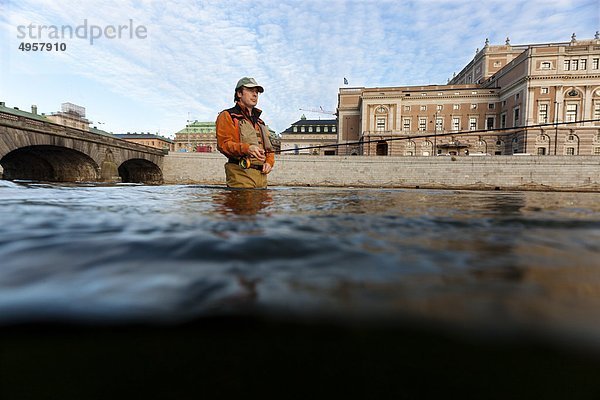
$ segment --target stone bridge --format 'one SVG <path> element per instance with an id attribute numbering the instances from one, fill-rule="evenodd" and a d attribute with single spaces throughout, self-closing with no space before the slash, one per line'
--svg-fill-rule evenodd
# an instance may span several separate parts
<path id="1" fill-rule="evenodd" d="M 163 182 L 163 175 L 162 171 L 164 151 L 130 142 L 106 135 L 64 126 L 51 122 L 0 111 L 0 175 L 2 179 L 11 180 L 17 179 L 62 182 L 121 182 L 159 184 Z"/>

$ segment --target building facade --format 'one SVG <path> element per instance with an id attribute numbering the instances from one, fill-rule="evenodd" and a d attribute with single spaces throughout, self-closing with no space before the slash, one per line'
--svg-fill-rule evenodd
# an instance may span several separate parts
<path id="1" fill-rule="evenodd" d="M 72 127 L 83 130 L 89 130 L 90 121 L 85 118 L 85 108 L 71 103 L 62 103 L 60 112 L 51 113 L 51 115 L 45 116 L 51 121 L 61 125 Z"/>
<path id="2" fill-rule="evenodd" d="M 338 139 L 337 126 L 337 120 L 333 119 L 313 120 L 308 120 L 303 114 L 301 119 L 291 124 L 291 126 L 281 133 L 281 150 L 287 154 L 335 155 L 337 152 L 336 144 Z M 315 146 L 332 145 L 332 147 L 314 148 Z"/>
<path id="3" fill-rule="evenodd" d="M 159 135 L 147 133 L 128 133 L 126 134 L 114 134 L 113 136 L 127 141 L 144 145 L 155 148 L 160 149 L 167 151 L 175 151 L 175 142 L 168 138 Z"/>
<path id="4" fill-rule="evenodd" d="M 182 152 L 217 152 L 216 127 L 215 122 L 200 122 L 196 120 L 187 124 L 186 126 L 175 134 L 175 151 Z"/>
<path id="5" fill-rule="evenodd" d="M 485 45 L 462 71 L 445 85 L 368 88 L 341 88 L 338 97 L 338 143 L 351 143 L 347 146 L 340 146 L 340 154 L 413 156 L 452 155 L 507 155 L 511 154 L 560 155 L 600 155 L 600 36 L 597 32 L 595 39 L 578 41 L 574 34 L 570 42 L 512 46 L 507 38 L 505 45 L 491 46 L 486 39 Z"/>
<path id="6" fill-rule="evenodd" d="M 217 152 L 216 126 L 215 122 L 203 122 L 195 121 L 186 125 L 186 127 L 176 133 L 174 143 L 175 151 L 182 152 Z M 276 150 L 279 150 L 279 139 L 273 130 L 269 128 L 272 143 Z"/>

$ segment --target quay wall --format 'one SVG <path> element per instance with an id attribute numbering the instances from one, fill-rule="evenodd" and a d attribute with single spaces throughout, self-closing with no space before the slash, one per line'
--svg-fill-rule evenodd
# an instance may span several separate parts
<path id="1" fill-rule="evenodd" d="M 600 192 L 600 156 L 508 156 L 414 157 L 277 155 L 275 168 L 269 176 L 269 186 L 293 186 L 376 187 L 465 189 L 588 191 Z M 170 153 L 164 158 L 163 177 L 166 184 L 195 184 L 224 185 L 225 180 L 224 167 L 227 158 L 217 153 Z"/>

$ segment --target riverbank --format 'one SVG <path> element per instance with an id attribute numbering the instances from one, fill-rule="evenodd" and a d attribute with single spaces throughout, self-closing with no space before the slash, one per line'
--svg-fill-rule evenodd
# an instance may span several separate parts
<path id="1" fill-rule="evenodd" d="M 269 184 L 275 186 L 370 187 L 449 189 L 500 190 L 567 191 L 600 192 L 600 156 L 541 156 L 517 155 L 513 156 L 423 157 L 340 156 L 277 155 L 275 168 L 269 177 Z M 216 153 L 170 153 L 164 158 L 163 177 L 166 184 L 224 184 L 225 180 L 223 165 L 226 161 L 225 157 Z"/>

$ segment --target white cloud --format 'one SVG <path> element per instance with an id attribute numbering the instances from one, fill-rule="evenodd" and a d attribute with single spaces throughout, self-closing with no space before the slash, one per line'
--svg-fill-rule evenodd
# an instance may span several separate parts
<path id="1" fill-rule="evenodd" d="M 154 131 L 159 126 L 164 133 L 172 133 L 182 128 L 187 117 L 213 121 L 219 111 L 232 105 L 233 87 L 241 76 L 253 76 L 267 89 L 260 101 L 266 121 L 278 131 L 284 130 L 302 114 L 299 108 L 335 109 L 338 90 L 346 76 L 352 86 L 388 86 L 442 83 L 469 62 L 477 47 L 482 48 L 486 37 L 494 44 L 503 43 L 508 35 L 513 44 L 568 41 L 574 31 L 581 38 L 590 38 L 600 26 L 597 1 L 487 1 L 476 3 L 450 0 L 430 1 L 267 1 L 204 1 L 180 0 L 175 2 L 96 0 L 86 2 L 21 0 L 8 2 L 8 17 L 0 16 L 1 35 L 10 39 L 10 47 L 1 47 L 0 61 L 10 60 L 10 68 L 3 64 L 0 92 L 3 101 L 39 102 L 36 98 L 55 99 L 55 110 L 67 93 L 82 93 L 90 116 L 109 110 L 108 104 L 118 104 L 129 112 L 101 116 L 117 131 Z M 148 38 L 143 40 L 99 39 L 92 47 L 84 41 L 70 40 L 66 54 L 52 54 L 37 58 L 35 63 L 16 50 L 15 25 L 33 22 L 39 24 L 79 24 L 86 20 L 99 26 L 124 24 L 131 20 L 148 28 Z M 63 93 L 43 92 L 47 86 L 56 92 L 56 86 L 48 83 L 49 79 L 61 81 L 68 90 Z M 40 92 L 24 94 L 19 88 L 36 86 Z"/>

